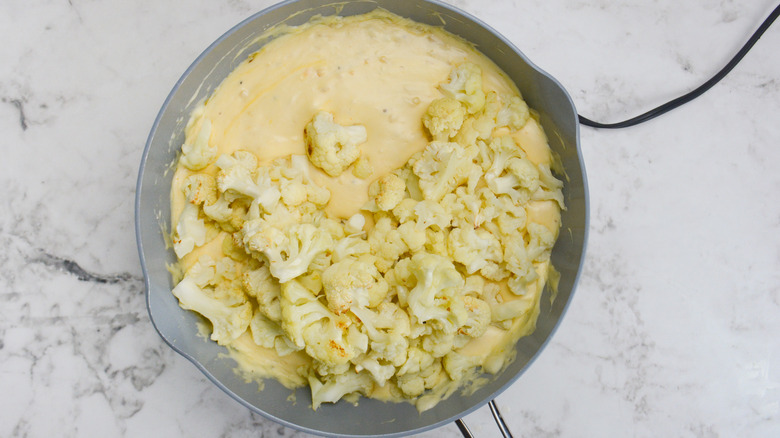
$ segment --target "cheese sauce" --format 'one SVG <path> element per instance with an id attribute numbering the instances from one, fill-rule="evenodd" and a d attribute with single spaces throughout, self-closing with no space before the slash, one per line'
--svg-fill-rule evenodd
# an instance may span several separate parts
<path id="1" fill-rule="evenodd" d="M 519 94 L 515 85 L 493 63 L 467 43 L 439 29 L 423 26 L 380 11 L 357 17 L 320 19 L 290 31 L 272 41 L 237 67 L 193 116 L 185 132 L 188 143 L 196 137 L 204 120 L 209 120 L 212 126 L 209 144 L 223 154 L 242 149 L 254 153 L 263 164 L 282 156 L 305 153 L 303 129 L 317 111 L 323 110 L 333 113 L 337 124 L 365 126 L 369 139 L 359 147 L 374 169 L 370 178 L 358 179 L 348 170 L 334 179 L 311 165 L 310 172 L 316 183 L 329 189 L 332 195 L 325 212 L 333 218 L 347 218 L 358 212 L 368 199 L 368 186 L 374 180 L 403 166 L 411 155 L 425 148 L 430 140 L 420 120 L 430 103 L 443 96 L 437 86 L 446 81 L 452 68 L 465 62 L 477 64 L 483 72 L 483 88 L 501 93 Z M 546 280 L 548 265 L 537 266 L 540 278 L 521 299 L 527 301 L 527 317 L 519 318 L 509 330 L 491 326 L 482 337 L 474 340 L 461 349 L 462 354 L 486 358 L 484 366 L 494 372 L 509 359 L 516 339 L 534 330 L 541 292 Z M 290 388 L 307 383 L 295 371 L 308 360 L 302 353 L 279 359 L 273 351 L 256 346 L 246 332 L 231 347 L 231 352 L 249 378 L 274 377 Z M 534 118 L 512 137 L 525 151 L 532 162 L 550 164 L 551 158 L 546 136 Z M 560 222 L 559 206 L 553 201 L 533 202 L 527 210 L 528 221 L 542 224 L 557 233 Z M 184 206 L 181 183 L 191 172 L 179 164 L 174 179 L 172 195 L 173 224 Z M 197 249 L 182 260 L 184 269 L 203 254 L 221 255 L 221 238 L 214 243 Z M 216 175 L 216 168 L 212 165 L 205 171 Z M 508 293 L 502 294 L 508 299 L 519 299 Z"/>

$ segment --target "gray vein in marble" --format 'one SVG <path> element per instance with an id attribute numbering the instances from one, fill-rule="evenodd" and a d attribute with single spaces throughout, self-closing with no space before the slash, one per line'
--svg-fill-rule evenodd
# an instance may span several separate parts
<path id="1" fill-rule="evenodd" d="M 17 98 L 8 99 L 4 97 L 1 101 L 9 103 L 15 107 L 19 114 L 19 124 L 23 131 L 27 130 L 28 126 L 26 117 L 24 109 L 24 105 L 22 100 Z"/>
<path id="2" fill-rule="evenodd" d="M 90 272 L 81 267 L 77 262 L 40 251 L 40 254 L 34 257 L 28 259 L 29 262 L 42 264 L 47 267 L 56 269 L 74 276 L 80 281 L 113 284 L 122 282 L 133 281 L 139 282 L 143 280 L 128 273 L 110 274 L 102 274 Z"/>

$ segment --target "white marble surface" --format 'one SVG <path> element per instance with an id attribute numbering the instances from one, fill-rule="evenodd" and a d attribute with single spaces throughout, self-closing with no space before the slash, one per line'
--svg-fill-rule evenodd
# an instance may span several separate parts
<path id="1" fill-rule="evenodd" d="M 0 4 L 0 188 L 0 437 L 303 437 L 249 412 L 207 381 L 191 364 L 171 351 L 155 333 L 147 316 L 133 227 L 133 205 L 137 168 L 148 132 L 164 98 L 182 72 L 209 43 L 239 21 L 273 1 L 171 1 L 3 0 Z M 497 401 L 516 437 L 780 436 L 780 56 L 780 23 L 776 24 L 729 77 L 697 101 L 648 124 L 618 132 L 582 128 L 582 146 L 590 183 L 591 215 L 590 243 L 582 279 L 564 322 L 539 360 Z M 608 122 L 636 114 L 694 87 L 719 68 L 774 6 L 772 1 L 672 0 L 614 2 L 606 0 L 557 0 L 493 1 L 461 0 L 452 2 L 497 28 L 567 88 L 582 115 Z M 486 407 L 465 419 L 478 438 L 499 436 Z M 452 424 L 422 437 L 460 436 Z"/>

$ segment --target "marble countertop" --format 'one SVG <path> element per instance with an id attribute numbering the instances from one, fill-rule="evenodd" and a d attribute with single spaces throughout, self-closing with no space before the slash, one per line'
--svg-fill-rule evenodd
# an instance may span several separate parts
<path id="1" fill-rule="evenodd" d="M 5 0 L 0 5 L 0 187 L 0 389 L 0 437 L 250 437 L 298 437 L 306 435 L 273 424 L 229 398 L 159 339 L 147 316 L 133 224 L 134 188 L 143 147 L 159 107 L 180 75 L 205 47 L 239 21 L 274 2 L 266 0 L 172 1 Z M 497 402 L 516 437 L 780 436 L 780 76 L 780 23 L 776 24 L 726 80 L 691 104 L 646 124 L 617 132 L 582 128 L 582 147 L 589 179 L 591 207 L 590 241 L 582 279 L 564 321 L 540 358 Z M 775 6 L 772 1 L 670 0 L 619 2 L 600 0 L 451 1 L 496 28 L 568 89 L 580 113 L 598 121 L 615 121 L 637 114 L 697 86 L 722 66 Z M 486 407 L 464 419 L 478 438 L 499 436 Z M 458 437 L 454 424 L 419 436 Z"/>

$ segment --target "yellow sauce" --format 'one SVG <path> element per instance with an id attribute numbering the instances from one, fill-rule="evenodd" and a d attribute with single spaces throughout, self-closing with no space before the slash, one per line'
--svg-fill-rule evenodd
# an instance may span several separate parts
<path id="1" fill-rule="evenodd" d="M 310 165 L 310 172 L 316 183 L 329 189 L 332 195 L 325 212 L 333 218 L 347 218 L 358 212 L 368 199 L 368 186 L 374 180 L 403 166 L 411 155 L 423 149 L 431 140 L 420 121 L 429 104 L 442 96 L 438 86 L 446 81 L 452 68 L 465 62 L 477 64 L 482 70 L 484 91 L 519 94 L 515 85 L 491 61 L 461 40 L 439 29 L 426 27 L 383 13 L 373 13 L 359 17 L 323 19 L 300 27 L 273 40 L 235 69 L 214 92 L 187 127 L 186 136 L 188 141 L 196 137 L 204 120 L 210 120 L 212 128 L 209 144 L 223 154 L 242 149 L 254 153 L 263 165 L 278 157 L 304 153 L 303 128 L 320 109 L 334 113 L 336 123 L 344 125 L 360 124 L 366 127 L 369 139 L 359 147 L 374 169 L 370 178 L 362 180 L 347 171 L 335 178 Z M 508 331 L 491 325 L 483 336 L 468 343 L 460 352 L 466 355 L 485 357 L 485 368 L 499 368 L 509 359 L 518 338 L 533 331 L 542 290 L 546 281 L 547 263 L 536 267 L 540 277 L 524 297 L 516 297 L 507 292 L 503 294 L 506 300 L 527 300 L 527 314 L 517 319 Z M 249 378 L 274 377 L 289 387 L 305 385 L 305 380 L 296 374 L 296 369 L 310 360 L 301 352 L 280 359 L 274 351 L 256 346 L 247 331 L 230 346 L 231 353 Z M 552 162 L 546 136 L 534 118 L 512 136 L 535 164 Z M 554 201 L 531 202 L 527 210 L 527 221 L 543 224 L 557 233 L 560 222 L 559 208 Z M 173 224 L 177 221 L 185 202 L 179 187 L 184 179 L 192 173 L 180 164 L 174 176 L 172 196 Z M 203 254 L 221 255 L 221 238 L 197 249 L 181 261 L 185 269 Z M 373 396 L 383 399 L 394 399 L 389 392 L 380 390 Z M 213 164 L 204 171 L 217 174 Z"/>

